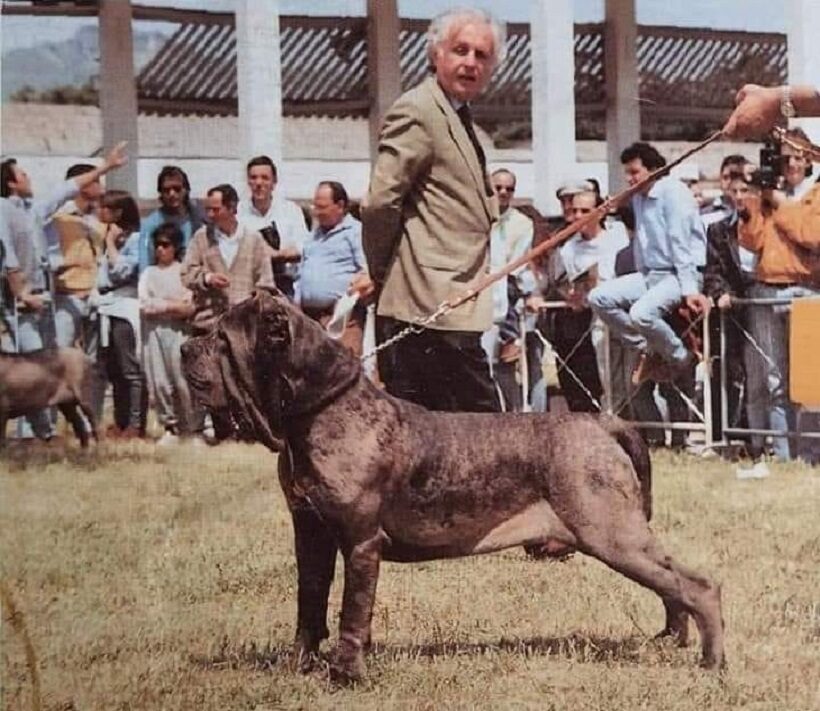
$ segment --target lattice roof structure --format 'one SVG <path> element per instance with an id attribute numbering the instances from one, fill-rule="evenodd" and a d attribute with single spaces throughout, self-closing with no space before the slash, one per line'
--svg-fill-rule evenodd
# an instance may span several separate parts
<path id="1" fill-rule="evenodd" d="M 672 125 L 699 135 L 721 126 L 732 106 L 735 92 L 743 83 L 780 84 L 787 80 L 786 35 L 641 25 L 637 44 L 643 131 L 650 138 L 695 137 L 662 135 Z M 280 18 L 283 105 L 285 115 L 366 116 L 369 109 L 366 18 L 284 17 Z M 184 22 L 138 78 L 139 106 L 143 112 L 236 114 L 236 50 L 232 14 L 214 15 L 206 22 Z M 519 128 L 529 132 L 531 89 L 530 37 L 528 24 L 509 24 L 506 57 L 474 111 L 481 125 L 502 131 Z M 576 24 L 575 29 L 575 97 L 580 137 L 600 138 L 604 135 L 605 93 L 604 38 L 602 24 Z M 425 49 L 426 20 L 401 20 L 400 61 L 402 84 L 405 89 L 418 83 L 428 71 Z"/>
<path id="2" fill-rule="evenodd" d="M 746 82 L 775 85 L 787 82 L 786 35 L 657 26 L 638 26 L 637 47 L 642 128 L 646 139 L 696 139 L 721 126 L 733 105 L 735 90 Z M 228 115 L 237 113 L 236 44 L 233 13 L 186 11 L 133 5 L 134 19 L 161 19 L 178 23 L 176 31 L 137 78 L 138 104 L 142 113 Z M 281 16 L 280 23 L 283 110 L 286 116 L 367 117 L 370 105 L 367 68 L 367 17 Z M 529 24 L 512 23 L 508 24 L 507 57 L 474 109 L 477 121 L 497 138 L 520 138 L 530 133 L 531 73 Z M 574 37 L 576 122 L 578 138 L 603 138 L 605 117 L 605 76 L 603 24 L 576 24 Z M 426 20 L 401 19 L 400 60 L 402 86 L 407 89 L 420 81 L 428 71 L 425 48 Z M 4 2 L 4 13 L 9 6 L 38 7 L 42 12 L 71 4 L 74 14 L 96 15 L 95 0 L 69 2 Z"/>

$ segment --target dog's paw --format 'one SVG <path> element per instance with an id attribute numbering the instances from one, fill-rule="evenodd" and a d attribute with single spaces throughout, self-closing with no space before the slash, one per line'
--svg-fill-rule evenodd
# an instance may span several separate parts
<path id="1" fill-rule="evenodd" d="M 355 647 L 340 641 L 330 657 L 329 666 L 330 677 L 332 682 L 339 685 L 348 685 L 357 683 L 365 677 L 366 667 L 364 660 L 364 655 L 360 647 Z"/>

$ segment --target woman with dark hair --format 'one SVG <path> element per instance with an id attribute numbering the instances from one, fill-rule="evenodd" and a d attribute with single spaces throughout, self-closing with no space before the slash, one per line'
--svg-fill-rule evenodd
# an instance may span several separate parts
<path id="1" fill-rule="evenodd" d="M 200 421 L 194 422 L 195 412 L 181 364 L 181 346 L 187 336 L 187 322 L 194 310 L 192 292 L 182 285 L 180 261 L 183 243 L 183 232 L 173 223 L 166 223 L 155 229 L 152 236 L 156 262 L 140 275 L 138 291 L 144 328 L 143 339 L 143 359 L 151 400 L 156 410 L 158 419 L 166 431 L 157 444 L 163 446 L 177 442 L 179 437 L 192 434 Z"/>
<path id="2" fill-rule="evenodd" d="M 126 438 L 142 437 L 145 426 L 145 385 L 139 358 L 140 348 L 140 319 L 137 292 L 140 227 L 140 218 L 137 204 L 128 192 L 117 190 L 107 190 L 102 197 L 98 217 L 105 227 L 104 246 L 98 270 L 97 281 L 99 300 L 101 358 L 108 378 L 113 385 L 115 426 L 110 429 L 109 434 Z"/>

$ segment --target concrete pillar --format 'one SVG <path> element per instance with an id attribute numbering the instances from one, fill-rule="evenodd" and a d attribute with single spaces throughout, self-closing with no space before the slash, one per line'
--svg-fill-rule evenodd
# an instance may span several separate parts
<path id="1" fill-rule="evenodd" d="M 572 0 L 533 0 L 531 21 L 532 99 L 533 155 L 535 178 L 533 199 L 536 209 L 547 214 L 559 214 L 559 204 L 555 196 L 556 188 L 568 178 L 576 178 L 574 75 L 574 29 Z"/>
<path id="2" fill-rule="evenodd" d="M 236 39 L 237 61 L 238 113 L 239 132 L 237 150 L 238 165 L 237 188 L 245 184 L 244 165 L 251 157 L 263 154 L 269 156 L 279 168 L 282 160 L 282 146 L 283 128 L 279 12 L 279 0 L 236 0 Z"/>
<path id="3" fill-rule="evenodd" d="M 370 101 L 369 122 L 370 147 L 371 161 L 375 158 L 380 128 L 385 112 L 401 93 L 399 38 L 400 26 L 397 4 L 397 0 L 367 0 L 368 28 L 367 36 L 368 46 L 368 81 Z"/>
<path id="4" fill-rule="evenodd" d="M 128 141 L 127 151 L 130 158 L 128 163 L 118 170 L 108 174 L 105 179 L 107 187 L 126 190 L 138 198 L 138 165 L 139 153 L 136 88 L 133 55 L 131 0 L 101 0 L 99 6 L 99 16 L 100 76 L 99 93 L 102 122 L 103 153 L 105 154 L 120 141 Z"/>
<path id="5" fill-rule="evenodd" d="M 814 0 L 788 0 L 786 7 L 787 15 L 788 69 L 788 83 L 793 84 L 807 84 L 820 87 L 820 34 L 820 4 Z M 820 142 L 820 118 L 796 119 L 794 123 L 804 128 L 815 144 Z"/>
<path id="6" fill-rule="evenodd" d="M 625 184 L 620 166 L 620 152 L 628 145 L 640 139 L 640 115 L 637 52 L 637 26 L 634 0 L 606 0 L 604 37 L 605 49 L 607 162 L 609 166 L 608 187 L 610 194 L 618 192 Z"/>

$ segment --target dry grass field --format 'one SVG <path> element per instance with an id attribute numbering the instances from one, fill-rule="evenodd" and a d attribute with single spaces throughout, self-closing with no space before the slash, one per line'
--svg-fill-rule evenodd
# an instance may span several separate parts
<path id="1" fill-rule="evenodd" d="M 262 448 L 241 445 L 165 451 L 140 443 L 104 445 L 91 454 L 43 449 L 27 456 L 12 452 L 0 464 L 0 573 L 2 577 L 2 702 L 5 709 L 30 709 L 37 692 L 44 709 L 496 709 L 665 710 L 740 709 L 800 711 L 820 708 L 820 471 L 797 464 L 777 467 L 767 481 L 737 481 L 729 463 L 662 454 L 655 456 L 655 528 L 672 553 L 723 581 L 729 669 L 722 677 L 697 669 L 697 647 L 681 650 L 652 640 L 663 621 L 657 598 L 590 559 L 577 556 L 564 563 L 530 561 L 518 549 L 486 557 L 413 565 L 384 564 L 380 581 L 367 681 L 350 689 L 333 689 L 323 670 L 304 677 L 291 670 L 289 652 L 295 618 L 295 571 L 289 520 L 275 475 L 275 457 Z M 339 565 L 330 614 L 338 615 L 342 572 Z"/>

